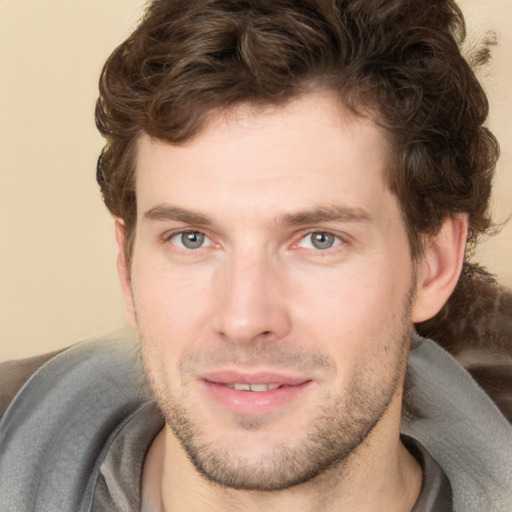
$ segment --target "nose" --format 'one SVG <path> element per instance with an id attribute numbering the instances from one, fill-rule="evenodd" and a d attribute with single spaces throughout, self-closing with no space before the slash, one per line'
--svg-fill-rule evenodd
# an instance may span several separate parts
<path id="1" fill-rule="evenodd" d="M 215 283 L 216 291 L 214 295 L 215 306 L 214 311 L 213 327 L 217 334 L 237 345 L 244 345 L 264 340 L 270 341 L 280 339 L 287 335 L 291 328 L 291 319 L 286 299 L 282 273 L 272 258 L 245 252 L 244 254 L 233 254 L 223 262 L 222 266 L 218 270 L 217 278 Z"/>

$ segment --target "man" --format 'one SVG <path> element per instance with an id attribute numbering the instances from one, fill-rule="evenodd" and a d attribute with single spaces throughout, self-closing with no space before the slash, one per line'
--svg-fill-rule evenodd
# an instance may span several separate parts
<path id="1" fill-rule="evenodd" d="M 268 510 L 507 511 L 512 503 L 512 427 L 466 372 L 434 342 L 420 338 L 413 330 L 439 314 L 459 281 L 467 247 L 491 225 L 487 210 L 498 145 L 483 124 L 487 114 L 487 99 L 456 45 L 463 36 L 462 15 L 452 1 L 185 1 L 154 0 L 137 30 L 111 55 L 102 73 L 96 120 L 107 142 L 98 163 L 98 179 L 106 205 L 115 217 L 119 270 L 128 319 L 140 338 L 141 365 L 136 342 L 108 338 L 75 346 L 52 358 L 35 373 L 12 402 L 1 423 L 2 447 L 0 497 L 9 510 L 132 510 L 165 511 Z"/>

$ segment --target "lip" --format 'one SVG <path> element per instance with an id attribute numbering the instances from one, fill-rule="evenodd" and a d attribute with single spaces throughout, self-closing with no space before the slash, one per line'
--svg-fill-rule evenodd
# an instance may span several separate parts
<path id="1" fill-rule="evenodd" d="M 202 379 L 213 383 L 222 384 L 232 384 L 236 383 L 247 384 L 262 384 L 275 383 L 284 386 L 296 386 L 302 384 L 307 381 L 312 380 L 308 377 L 304 377 L 282 374 L 278 372 L 267 371 L 249 372 L 245 372 L 234 370 L 222 370 L 218 371 L 212 371 L 202 376 Z"/>
<path id="2" fill-rule="evenodd" d="M 215 371 L 201 377 L 202 382 L 209 396 L 224 408 L 236 414 L 250 416 L 267 414 L 292 404 L 311 386 L 312 382 L 311 378 L 280 374 L 275 372 L 250 372 L 228 371 Z M 237 390 L 227 386 L 234 384 L 278 384 L 278 388 L 260 392 Z"/>

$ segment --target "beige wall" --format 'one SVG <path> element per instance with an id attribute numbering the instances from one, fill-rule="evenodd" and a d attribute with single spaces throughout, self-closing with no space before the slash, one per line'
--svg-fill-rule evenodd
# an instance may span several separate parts
<path id="1" fill-rule="evenodd" d="M 93 335 L 116 329 L 125 324 L 114 264 L 115 252 L 111 222 L 101 202 L 94 178 L 95 160 L 102 143 L 94 127 L 92 114 L 96 93 L 96 82 L 102 64 L 112 48 L 127 34 L 140 15 L 143 0 L 0 0 L 0 324 L 3 332 L 0 341 L 0 360 L 48 351 Z M 503 145 L 503 155 L 498 174 L 494 204 L 497 220 L 503 220 L 512 213 L 512 74 L 509 64 L 512 59 L 512 0 L 465 0 L 461 3 L 468 14 L 473 40 L 490 28 L 497 32 L 500 43 L 495 52 L 495 65 L 485 71 L 483 79 L 491 95 L 493 111 L 491 123 Z M 501 277 L 502 281 L 512 287 L 512 221 L 499 236 L 485 244 L 479 258 Z"/>
<path id="2" fill-rule="evenodd" d="M 94 126 L 93 114 L 99 72 L 104 61 L 115 45 L 122 41 L 140 17 L 142 0 L 0 0 L 0 323 L 2 334 L 0 341 L 0 360 L 54 349 L 96 334 L 116 329 L 125 324 L 114 265 L 115 253 L 111 221 L 102 203 L 94 178 L 96 158 L 103 143 Z"/>
<path id="3" fill-rule="evenodd" d="M 510 215 L 511 218 L 498 235 L 485 241 L 477 252 L 475 259 L 497 274 L 501 282 L 512 287 L 512 92 L 512 32 L 510 28 L 512 24 L 512 0 L 459 0 L 465 14 L 468 27 L 468 47 L 483 38 L 491 30 L 496 33 L 498 45 L 493 50 L 493 62 L 480 72 L 480 77 L 487 91 L 491 106 L 490 125 L 501 144 L 501 155 L 494 187 L 493 212 L 495 222 L 505 222 Z"/>

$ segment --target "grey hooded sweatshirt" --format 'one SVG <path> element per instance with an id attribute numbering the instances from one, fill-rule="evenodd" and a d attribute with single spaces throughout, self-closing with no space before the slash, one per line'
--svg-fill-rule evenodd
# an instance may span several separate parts
<path id="1" fill-rule="evenodd" d="M 32 375 L 13 400 L 0 421 L 0 511 L 5 512 L 98 512 L 113 510 L 128 512 L 140 510 L 140 483 L 144 458 L 154 437 L 163 426 L 163 421 L 154 403 L 142 370 L 137 341 L 131 337 L 116 335 L 80 343 L 51 358 Z M 512 512 L 512 427 L 494 404 L 456 360 L 434 342 L 416 336 L 409 359 L 409 371 L 413 380 L 412 398 L 415 414 L 414 419 L 402 419 L 402 432 L 432 456 L 449 480 L 453 495 L 453 509 L 457 512 Z"/>

